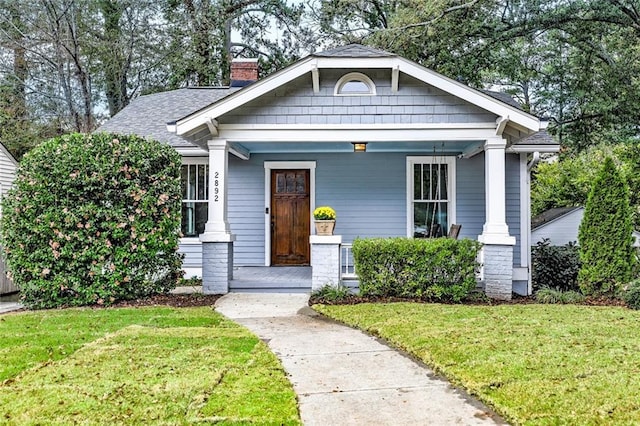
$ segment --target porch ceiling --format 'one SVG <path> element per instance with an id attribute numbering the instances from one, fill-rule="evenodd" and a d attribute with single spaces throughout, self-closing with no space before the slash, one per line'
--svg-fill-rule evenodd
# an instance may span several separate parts
<path id="1" fill-rule="evenodd" d="M 403 152 L 433 154 L 460 154 L 477 146 L 482 146 L 484 141 L 451 141 L 397 142 L 371 142 L 354 140 L 353 142 L 367 142 L 367 153 L 386 152 Z M 351 142 L 244 142 L 240 145 L 253 154 L 280 153 L 344 153 L 353 152 L 353 146 Z"/>

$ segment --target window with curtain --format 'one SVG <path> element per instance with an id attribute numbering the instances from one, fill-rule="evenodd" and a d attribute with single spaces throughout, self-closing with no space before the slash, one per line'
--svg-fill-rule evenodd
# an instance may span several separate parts
<path id="1" fill-rule="evenodd" d="M 416 238 L 430 238 L 446 236 L 450 225 L 454 223 L 451 216 L 452 212 L 455 188 L 453 188 L 455 159 L 448 157 L 422 157 L 409 159 L 410 186 L 409 203 L 410 235 Z"/>

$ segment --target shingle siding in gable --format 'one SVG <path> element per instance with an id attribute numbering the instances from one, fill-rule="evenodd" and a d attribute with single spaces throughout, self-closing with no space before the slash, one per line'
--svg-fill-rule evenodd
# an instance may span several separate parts
<path id="1" fill-rule="evenodd" d="M 406 75 L 401 74 L 398 93 L 391 92 L 391 73 L 387 70 L 363 70 L 376 84 L 377 96 L 334 96 L 335 83 L 345 74 L 352 70 L 322 70 L 320 74 L 321 82 L 319 93 L 313 93 L 310 76 L 303 76 L 219 118 L 220 124 L 363 124 L 396 123 L 451 123 L 494 122 L 496 116 L 455 97 Z"/>

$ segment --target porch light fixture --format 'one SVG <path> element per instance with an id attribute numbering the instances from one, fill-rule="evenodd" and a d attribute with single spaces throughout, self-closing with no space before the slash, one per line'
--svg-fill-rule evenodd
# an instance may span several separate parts
<path id="1" fill-rule="evenodd" d="M 367 147 L 367 143 L 365 142 L 352 142 L 353 146 L 353 151 L 356 152 L 366 152 Z"/>

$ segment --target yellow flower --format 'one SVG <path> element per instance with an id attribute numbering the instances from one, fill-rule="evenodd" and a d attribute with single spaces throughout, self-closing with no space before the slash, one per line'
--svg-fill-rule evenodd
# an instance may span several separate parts
<path id="1" fill-rule="evenodd" d="M 336 218 L 336 213 L 334 209 L 330 207 L 326 206 L 322 206 L 315 209 L 313 213 L 314 219 L 319 220 L 335 220 Z"/>

